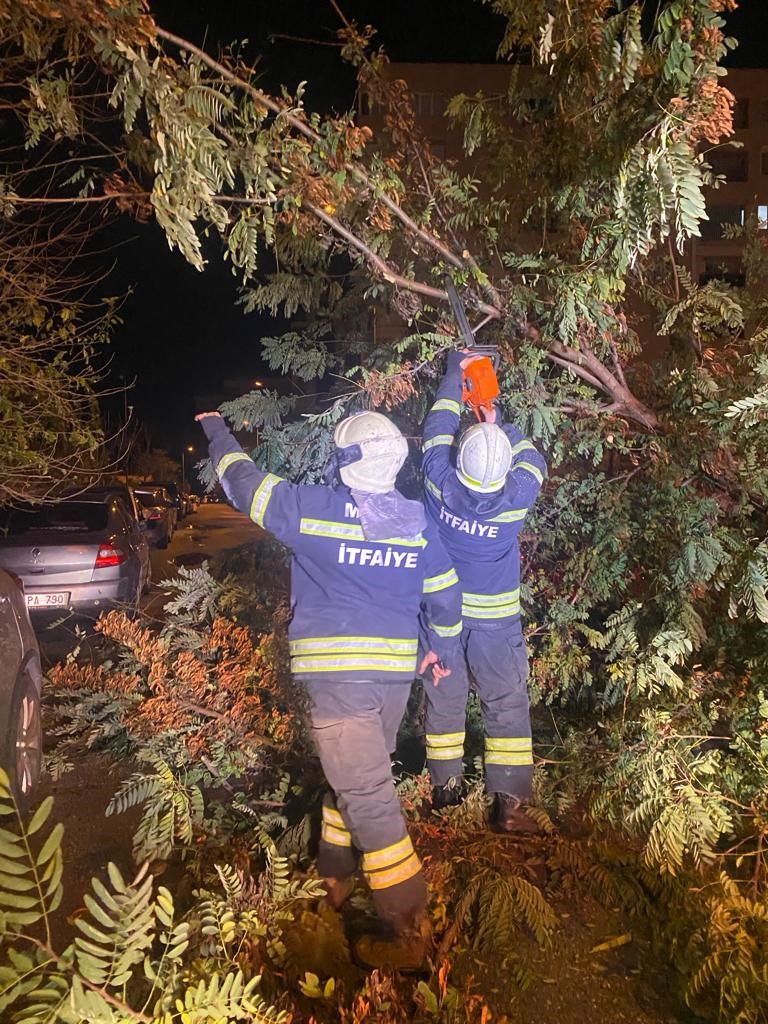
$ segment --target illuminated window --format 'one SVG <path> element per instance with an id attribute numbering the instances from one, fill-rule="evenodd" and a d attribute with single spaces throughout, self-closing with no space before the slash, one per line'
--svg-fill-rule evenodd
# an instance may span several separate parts
<path id="1" fill-rule="evenodd" d="M 760 230 L 764 230 L 768 229 L 768 205 L 758 205 L 757 209 L 758 227 Z"/>

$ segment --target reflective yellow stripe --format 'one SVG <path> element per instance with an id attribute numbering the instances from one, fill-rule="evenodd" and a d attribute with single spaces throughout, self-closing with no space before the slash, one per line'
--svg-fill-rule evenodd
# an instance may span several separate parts
<path id="1" fill-rule="evenodd" d="M 442 492 L 440 488 L 432 482 L 429 478 L 425 478 L 424 482 L 426 489 L 430 491 L 437 499 L 442 501 Z"/>
<path id="2" fill-rule="evenodd" d="M 438 746 L 446 743 L 450 744 L 458 742 L 463 743 L 465 739 L 465 731 L 448 734 L 426 734 L 426 740 L 428 744 Z"/>
<path id="3" fill-rule="evenodd" d="M 301 533 L 306 535 L 363 541 L 367 540 L 361 526 L 347 523 L 309 518 L 301 518 L 299 528 Z M 425 547 L 427 542 L 419 533 L 415 538 L 390 538 L 368 542 L 378 544 L 411 547 Z"/>
<path id="4" fill-rule="evenodd" d="M 533 765 L 532 748 L 532 741 L 530 737 L 485 737 L 485 764 L 517 766 Z"/>
<path id="5" fill-rule="evenodd" d="M 457 476 L 462 483 L 471 488 L 478 488 L 482 487 L 483 492 L 489 492 L 501 489 L 505 482 L 506 476 L 498 480 L 483 485 L 482 482 L 471 477 L 463 471 L 457 470 Z"/>
<path id="6" fill-rule="evenodd" d="M 373 671 L 396 672 L 410 674 L 415 674 L 416 662 L 416 657 L 390 658 L 383 656 L 375 656 L 359 657 L 351 655 L 347 657 L 341 656 L 319 656 L 312 658 L 291 658 L 291 670 L 296 673 L 305 673 L 343 671 Z"/>
<path id="7" fill-rule="evenodd" d="M 541 471 L 535 466 L 527 462 L 519 462 L 514 467 L 515 470 L 520 469 L 524 469 L 533 475 L 538 480 L 539 484 L 543 484 L 544 477 Z"/>
<path id="8" fill-rule="evenodd" d="M 494 594 L 481 594 L 466 592 L 463 594 L 465 603 L 484 606 L 493 606 L 508 603 L 519 600 L 519 588 L 514 589 L 516 590 Z"/>
<path id="9" fill-rule="evenodd" d="M 259 485 L 254 494 L 249 515 L 252 521 L 256 522 L 259 526 L 263 527 L 265 514 L 274 489 L 277 484 L 283 482 L 281 478 L 273 474 L 267 474 Z"/>
<path id="10" fill-rule="evenodd" d="M 514 445 L 511 450 L 513 457 L 521 452 L 525 450 L 531 450 L 535 452 L 537 451 L 534 445 L 528 440 L 524 439 Z"/>
<path id="11" fill-rule="evenodd" d="M 446 638 L 460 635 L 462 628 L 462 623 L 460 620 L 457 624 L 449 626 L 441 626 L 430 622 L 429 627 L 440 637 L 444 637 Z"/>
<path id="12" fill-rule="evenodd" d="M 415 852 L 401 864 L 387 871 L 373 873 L 365 876 L 371 889 L 376 890 L 387 888 L 406 881 L 418 873 L 421 869 L 421 863 Z"/>
<path id="13" fill-rule="evenodd" d="M 486 765 L 497 765 L 520 766 L 532 765 L 533 761 L 532 752 L 530 751 L 508 752 L 491 751 L 486 753 L 485 760 Z"/>
<path id="14" fill-rule="evenodd" d="M 425 578 L 423 586 L 423 593 L 433 593 L 447 588 L 459 582 L 458 576 L 454 568 L 448 571 L 437 575 Z"/>
<path id="15" fill-rule="evenodd" d="M 460 402 L 447 398 L 443 398 L 436 401 L 431 408 L 431 412 L 434 412 L 444 410 L 453 412 L 460 416 L 461 410 Z"/>
<path id="16" fill-rule="evenodd" d="M 362 865 L 364 872 L 370 872 L 395 865 L 414 852 L 411 838 L 407 834 L 404 838 L 389 846 L 375 851 L 368 852 L 363 854 Z"/>
<path id="17" fill-rule="evenodd" d="M 333 845 L 345 847 L 350 847 L 352 842 L 350 833 L 344 829 L 340 829 L 324 821 L 321 830 L 321 838 L 327 842 Z"/>
<path id="18" fill-rule="evenodd" d="M 511 510 L 503 513 L 487 521 L 494 523 L 514 522 L 523 520 L 527 514 L 528 509 L 521 509 L 517 510 Z"/>
<path id="19" fill-rule="evenodd" d="M 499 619 L 520 614 L 520 602 L 516 602 L 500 606 L 489 608 L 464 604 L 462 607 L 462 614 L 464 618 L 477 619 Z"/>
<path id="20" fill-rule="evenodd" d="M 404 654 L 417 654 L 418 642 L 416 638 L 358 637 L 319 637 L 317 638 L 304 638 L 290 641 L 289 648 L 291 655 L 308 654 L 331 655 L 338 653 Z"/>
<path id="21" fill-rule="evenodd" d="M 427 744 L 426 751 L 426 757 L 430 760 L 463 760 L 464 752 L 463 744 L 461 745 L 446 747 L 433 747 Z"/>
<path id="22" fill-rule="evenodd" d="M 216 467 L 216 474 L 220 479 L 228 468 L 233 464 L 239 461 L 252 461 L 246 453 L 242 452 L 235 452 L 223 456 Z"/>
<path id="23" fill-rule="evenodd" d="M 307 518 L 300 518 L 300 533 L 307 535 L 312 535 L 326 537 L 359 540 L 365 540 L 362 526 L 338 522 Z"/>
<path id="24" fill-rule="evenodd" d="M 450 434 L 444 434 L 442 435 L 437 435 L 423 442 L 422 449 L 425 452 L 433 447 L 440 446 L 451 446 L 454 442 L 454 436 Z"/>
<path id="25" fill-rule="evenodd" d="M 343 818 L 340 812 L 334 808 L 324 804 L 322 808 L 322 817 L 324 821 L 346 831 L 346 826 Z"/>

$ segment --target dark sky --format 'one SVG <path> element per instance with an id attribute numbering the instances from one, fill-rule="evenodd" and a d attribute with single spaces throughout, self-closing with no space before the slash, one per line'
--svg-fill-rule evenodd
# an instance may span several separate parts
<path id="1" fill-rule="evenodd" d="M 129 400 L 151 432 L 153 446 L 169 448 L 176 456 L 181 445 L 199 439 L 193 422 L 195 394 L 218 393 L 227 378 L 263 376 L 259 338 L 283 330 L 283 325 L 255 315 L 246 316 L 236 304 L 236 282 L 228 266 L 217 258 L 218 246 L 212 246 L 209 267 L 202 275 L 169 249 L 157 225 L 136 226 L 124 221 L 118 228 L 123 238 L 130 238 L 115 251 L 116 269 L 111 282 L 113 289 L 134 288 L 122 311 L 124 322 L 114 337 L 113 371 L 138 380 Z M 282 82 L 290 89 L 307 79 L 306 105 L 312 109 L 347 109 L 354 97 L 354 75 L 341 62 L 336 48 L 281 38 L 289 36 L 334 43 L 339 20 L 329 0 L 151 0 L 151 10 L 161 25 L 215 53 L 221 45 L 248 38 L 248 57 L 258 57 L 265 89 L 276 90 Z M 478 0 L 338 0 L 347 18 L 378 27 L 378 38 L 394 61 L 493 62 L 504 21 Z M 742 0 L 740 9 L 729 17 L 729 30 L 742 44 L 728 62 L 734 66 L 765 66 L 768 62 L 766 0 Z"/>

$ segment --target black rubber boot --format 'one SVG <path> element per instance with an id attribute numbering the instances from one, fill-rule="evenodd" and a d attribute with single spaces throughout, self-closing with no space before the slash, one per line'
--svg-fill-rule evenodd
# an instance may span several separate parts
<path id="1" fill-rule="evenodd" d="M 493 831 L 499 833 L 521 833 L 534 834 L 543 832 L 541 826 L 527 813 L 518 797 L 503 793 L 496 793 L 491 811 L 489 824 Z"/>
<path id="2" fill-rule="evenodd" d="M 446 808 L 461 805 L 467 794 L 467 786 L 465 780 L 461 777 L 457 776 L 451 778 L 447 783 L 441 786 L 434 786 L 432 790 L 432 810 L 442 810 Z"/>

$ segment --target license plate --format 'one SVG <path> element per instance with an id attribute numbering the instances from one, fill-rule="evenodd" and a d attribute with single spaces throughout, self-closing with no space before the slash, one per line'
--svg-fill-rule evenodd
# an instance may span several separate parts
<path id="1" fill-rule="evenodd" d="M 35 594 L 26 594 L 26 602 L 28 608 L 54 608 L 67 607 L 69 603 L 70 592 L 53 592 L 55 593 Z"/>

